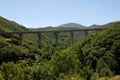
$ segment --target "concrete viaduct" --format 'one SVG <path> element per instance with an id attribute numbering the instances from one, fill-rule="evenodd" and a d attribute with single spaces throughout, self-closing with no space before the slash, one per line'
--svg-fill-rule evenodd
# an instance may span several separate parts
<path id="1" fill-rule="evenodd" d="M 62 30 L 48 31 L 36 31 L 22 32 L 0 32 L 0 35 L 7 34 L 18 34 L 19 35 L 20 43 L 22 46 L 22 42 L 23 38 L 22 35 L 27 34 L 37 34 L 38 36 L 38 45 L 41 49 L 42 45 L 41 47 L 42 43 L 41 42 L 42 38 L 40 37 L 42 37 L 42 33 L 54 33 L 55 39 L 55 44 L 53 45 L 57 46 L 58 45 L 58 41 L 59 37 L 58 38 L 59 33 L 66 32 L 68 32 L 70 35 L 71 39 L 71 43 L 73 43 L 74 33 L 75 32 L 84 32 L 85 36 L 87 36 L 90 30 L 91 31 L 100 31 L 104 29 L 102 28 L 95 28 L 91 29 L 84 29 L 70 30 Z"/>

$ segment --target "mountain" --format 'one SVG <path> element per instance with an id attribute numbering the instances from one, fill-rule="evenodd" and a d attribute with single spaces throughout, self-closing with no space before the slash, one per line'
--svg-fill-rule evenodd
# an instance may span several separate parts
<path id="1" fill-rule="evenodd" d="M 57 28 L 56 27 L 48 26 L 49 27 L 41 28 L 30 28 L 30 30 L 35 31 L 46 31 L 57 30 Z"/>
<path id="2" fill-rule="evenodd" d="M 85 28 L 85 26 L 75 23 L 67 23 L 65 24 L 64 24 L 57 26 L 54 27 L 50 26 L 43 28 L 31 28 L 31 30 L 36 31 L 43 31 L 46 30 L 44 31 L 49 30 L 64 30 L 77 29 L 81 29 Z"/>
<path id="3" fill-rule="evenodd" d="M 88 27 L 89 28 L 97 28 L 101 26 L 101 25 L 94 24 Z"/>
<path id="4" fill-rule="evenodd" d="M 68 23 L 64 24 L 61 25 L 55 27 L 57 28 L 60 29 L 81 29 L 85 28 L 85 26 L 75 23 Z"/>

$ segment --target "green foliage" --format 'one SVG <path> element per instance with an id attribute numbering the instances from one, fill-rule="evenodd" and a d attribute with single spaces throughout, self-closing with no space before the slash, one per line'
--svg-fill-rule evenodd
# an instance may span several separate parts
<path id="1" fill-rule="evenodd" d="M 1 71 L 0 72 L 0 80 L 5 80 Z"/>
<path id="2" fill-rule="evenodd" d="M 66 73 L 73 70 L 78 71 L 80 69 L 81 65 L 81 63 L 77 57 L 77 55 L 72 53 L 69 53 L 68 50 L 62 50 L 64 51 L 56 52 L 52 57 L 52 58 L 51 62 L 54 67 L 54 69 L 56 73 L 56 75 L 60 73 Z"/>
<path id="3" fill-rule="evenodd" d="M 73 45 L 67 48 L 66 49 L 67 46 L 52 47 L 55 41 L 53 34 L 43 34 L 42 38 L 46 41 L 42 41 L 43 44 L 41 49 L 37 47 L 38 42 L 37 35 L 32 35 L 26 34 L 28 35 L 23 35 L 23 44 L 19 46 L 19 36 L 17 35 L 0 35 L 0 80 L 112 80 L 113 75 L 117 75 L 120 74 L 120 45 L 120 25 L 118 21 L 115 25 L 111 24 L 111 27 L 100 32 L 95 32 L 83 38 Z M 7 31 L 30 31 L 30 30 L 12 21 L 7 20 L 1 17 L 0 18 L 0 31 L 4 32 Z M 71 45 L 66 41 L 70 40 L 68 38 L 64 39 L 65 38 L 60 38 L 60 43 L 64 43 L 66 45 Z M 69 35 L 64 33 L 59 35 L 59 37 L 64 35 L 71 36 Z M 52 29 L 54 28 L 48 27 L 50 28 L 46 28 L 46 30 Z M 48 38 L 51 36 L 51 39 Z"/>
<path id="4" fill-rule="evenodd" d="M 97 72 L 93 73 L 93 74 L 90 79 L 91 80 L 99 80 L 100 77 L 99 76 L 98 72 Z"/>
<path id="5" fill-rule="evenodd" d="M 60 73 L 58 78 L 55 80 L 85 80 L 85 78 L 79 77 L 81 76 L 77 73 L 73 72 L 72 73 L 68 73 L 66 76 L 64 73 Z"/>
<path id="6" fill-rule="evenodd" d="M 93 70 L 89 68 L 91 67 L 88 66 L 86 67 L 84 67 L 80 72 L 80 76 L 86 79 L 86 80 L 90 80 L 90 78 L 93 74 Z"/>
<path id="7" fill-rule="evenodd" d="M 3 77 L 7 80 L 7 79 L 10 80 L 24 80 L 24 74 L 22 69 L 19 65 L 12 63 L 14 62 L 10 62 L 8 63 L 3 63 L 0 68 L 0 70 L 3 74 Z"/>
<path id="8" fill-rule="evenodd" d="M 34 55 L 30 54 L 29 55 L 29 51 L 23 47 L 19 46 L 12 45 L 8 44 L 9 45 L 1 44 L 5 47 L 1 48 L 0 51 L 0 59 L 1 57 L 0 62 L 7 61 L 5 62 L 12 61 L 16 61 L 20 59 L 29 58 L 30 58 L 34 59 Z M 4 46 L 4 45 L 5 45 L 6 46 Z"/>
<path id="9" fill-rule="evenodd" d="M 73 49 L 73 47 L 71 48 L 75 51 L 71 51 L 75 53 L 79 56 L 79 60 L 82 62 L 83 66 L 84 68 L 84 66 L 88 66 L 89 64 L 89 69 L 85 67 L 82 71 L 79 72 L 84 75 L 80 75 L 85 77 L 85 74 L 89 75 L 87 71 L 93 70 L 92 71 L 91 74 L 91 75 L 93 75 L 92 72 L 93 73 L 97 72 L 98 74 L 98 80 L 100 76 L 101 77 L 105 77 L 107 76 L 109 77 L 113 76 L 113 74 L 119 73 L 119 62 L 120 58 L 119 53 L 120 53 L 118 48 L 120 48 L 120 36 L 119 38 L 120 34 L 120 26 L 116 26 L 112 27 L 103 31 L 100 33 L 94 33 L 90 35 L 89 35 L 77 43 L 76 44 Z M 92 76 L 93 79 L 93 80 L 97 77 Z M 85 69 L 86 71 L 84 71 Z M 89 70 L 86 70 L 87 69 Z M 84 73 L 85 72 L 87 73 Z"/>
<path id="10" fill-rule="evenodd" d="M 113 75 L 112 71 L 108 68 L 102 68 L 102 70 L 100 72 L 100 77 L 104 77 L 108 76 L 109 77 L 113 76 Z"/>
<path id="11" fill-rule="evenodd" d="M 6 19 L 0 16 L 0 31 L 25 31 L 29 29 L 27 29 L 23 26 L 18 24 L 17 23 Z"/>

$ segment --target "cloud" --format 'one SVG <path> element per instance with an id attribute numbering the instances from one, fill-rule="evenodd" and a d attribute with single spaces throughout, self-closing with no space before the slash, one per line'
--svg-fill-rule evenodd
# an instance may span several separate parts
<path id="1" fill-rule="evenodd" d="M 28 27 L 28 25 L 24 25 L 22 26 Z"/>

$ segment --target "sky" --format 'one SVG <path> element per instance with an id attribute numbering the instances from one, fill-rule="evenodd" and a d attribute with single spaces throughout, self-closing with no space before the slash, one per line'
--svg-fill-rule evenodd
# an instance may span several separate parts
<path id="1" fill-rule="evenodd" d="M 97 24 L 100 25 L 105 24 L 110 22 L 119 21 L 120 21 L 120 0 L 0 0 L 0 16 L 1 16 L 8 19 L 16 22 L 29 28 L 37 28 L 51 26 L 55 27 L 56 26 L 67 23 L 77 23 L 81 24 L 85 26 L 89 26 L 93 24 Z"/>

